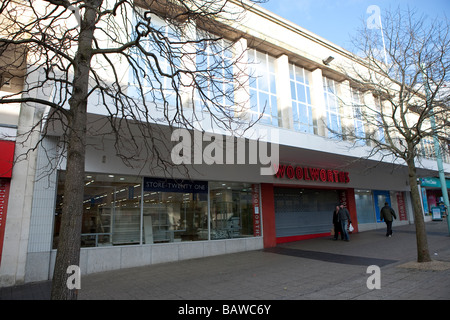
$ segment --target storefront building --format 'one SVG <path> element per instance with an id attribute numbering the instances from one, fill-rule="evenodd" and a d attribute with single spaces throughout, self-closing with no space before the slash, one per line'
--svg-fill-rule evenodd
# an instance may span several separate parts
<path id="1" fill-rule="evenodd" d="M 248 55 L 248 62 L 258 61 L 257 67 L 249 65 L 247 77 L 258 76 L 248 84 L 249 115 L 262 119 L 243 137 L 247 161 L 227 163 L 229 148 L 223 145 L 219 153 L 223 155 L 222 161 L 181 166 L 168 173 L 145 159 L 143 166 L 129 167 L 115 153 L 114 137 L 90 135 L 87 142 L 80 266 L 83 274 L 268 248 L 287 242 L 330 236 L 332 213 L 337 205 L 344 204 L 348 209 L 356 232 L 386 227 L 380 220 L 380 208 L 388 201 L 398 214 L 397 225 L 412 223 L 413 215 L 406 166 L 362 158 L 369 153 L 370 146 L 349 149 L 347 141 L 340 141 L 327 131 L 327 126 L 337 130 L 342 127 L 344 116 L 353 115 L 351 103 L 341 107 L 337 93 L 350 98 L 355 90 L 337 67 L 324 65 L 323 59 L 332 55 L 337 60 L 350 59 L 350 53 L 289 22 L 275 16 L 258 6 L 249 7 L 243 35 L 233 48 L 241 56 Z M 14 169 L 19 173 L 10 180 L 14 187 L 15 207 L 8 206 L 8 218 L 19 223 L 6 224 L 9 253 L 3 256 L 0 268 L 0 286 L 51 279 L 59 236 L 66 165 L 63 151 L 60 147 L 61 132 L 48 126 L 47 135 L 29 161 Z M 254 138 L 263 131 L 275 134 L 266 139 L 267 147 L 279 152 L 273 174 L 261 174 L 261 164 L 249 161 L 252 143 L 259 148 L 260 139 Z M 89 108 L 89 132 L 101 132 L 102 120 L 108 116 L 93 103 Z M 160 138 L 162 145 L 176 146 L 168 127 L 156 122 L 157 127 L 169 132 Z M 129 91 L 133 86 L 133 79 L 127 79 Z M 19 209 L 17 199 L 27 199 Z M 16 144 L 16 155 L 23 152 Z M 434 170 L 424 170 L 422 174 L 429 174 Z"/>
<path id="2" fill-rule="evenodd" d="M 432 208 L 440 207 L 444 204 L 443 193 L 440 179 L 436 177 L 426 177 L 420 179 L 420 184 L 422 199 L 422 203 L 423 209 L 426 215 L 431 215 L 432 211 Z M 450 189 L 450 180 L 446 178 L 447 193 Z M 448 208 L 445 210 L 448 211 Z M 450 198 L 450 192 L 449 195 Z"/>
<path id="3" fill-rule="evenodd" d="M 85 179 L 81 252 L 81 268 L 86 274 L 110 270 L 190 259 L 222 254 L 269 248 L 282 243 L 329 236 L 332 225 L 332 212 L 337 205 L 343 203 L 349 210 L 355 232 L 386 227 L 379 220 L 379 210 L 387 200 L 399 214 L 397 225 L 410 223 L 411 205 L 403 171 L 393 174 L 378 170 L 362 174 L 362 168 L 348 166 L 345 171 L 323 166 L 318 158 L 308 156 L 312 161 L 288 164 L 284 158 L 285 148 L 280 146 L 281 164 L 278 173 L 272 176 L 260 176 L 260 167 L 252 165 L 200 165 L 190 179 L 168 177 L 148 172 L 134 172 L 122 164 L 105 147 L 105 152 L 100 154 L 93 148 L 89 149 Z M 63 200 L 62 188 L 65 178 L 64 165 L 48 178 L 37 180 L 34 185 L 35 195 L 32 203 L 26 267 L 26 282 L 51 279 L 58 240 L 61 209 Z M 47 151 L 38 153 L 38 163 L 48 158 L 51 144 L 56 145 L 56 139 L 46 139 Z M 294 152 L 300 155 L 297 159 L 303 159 L 312 151 L 299 149 Z M 391 176 L 389 183 L 385 183 L 386 176 Z M 36 174 L 41 175 L 42 167 Z"/>

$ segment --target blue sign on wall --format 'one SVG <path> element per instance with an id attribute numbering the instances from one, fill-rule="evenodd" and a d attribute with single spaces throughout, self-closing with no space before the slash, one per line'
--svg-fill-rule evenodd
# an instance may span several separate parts
<path id="1" fill-rule="evenodd" d="M 208 193 L 208 181 L 200 181 L 180 180 L 160 178 L 150 178 L 144 177 L 144 191 L 163 192 L 189 193 Z"/>

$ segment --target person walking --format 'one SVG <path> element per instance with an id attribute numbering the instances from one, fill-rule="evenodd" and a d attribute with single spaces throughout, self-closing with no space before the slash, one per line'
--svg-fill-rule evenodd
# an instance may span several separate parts
<path id="1" fill-rule="evenodd" d="M 350 215 L 348 209 L 343 206 L 345 205 L 341 204 L 338 213 L 338 218 L 340 222 L 341 227 L 341 231 L 344 237 L 344 241 L 349 241 L 349 235 L 347 230 L 347 226 L 351 223 Z"/>
<path id="2" fill-rule="evenodd" d="M 334 236 L 333 240 L 337 240 L 338 239 L 338 235 L 340 232 L 341 236 L 341 240 L 345 239 L 344 238 L 341 228 L 341 226 L 338 213 L 339 213 L 340 208 L 338 204 L 333 212 L 333 218 L 334 232 Z"/>
<path id="3" fill-rule="evenodd" d="M 392 227 L 393 219 L 395 219 L 397 218 L 394 210 L 390 207 L 388 203 L 386 202 L 384 207 L 381 209 L 380 214 L 380 218 L 385 221 L 387 229 L 386 232 L 386 237 L 392 237 L 393 232 L 392 231 Z"/>

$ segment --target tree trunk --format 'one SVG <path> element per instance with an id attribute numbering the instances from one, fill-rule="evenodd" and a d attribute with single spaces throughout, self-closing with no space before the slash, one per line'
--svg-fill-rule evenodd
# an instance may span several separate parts
<path id="1" fill-rule="evenodd" d="M 80 28 L 78 48 L 74 61 L 73 93 L 69 101 L 70 109 L 68 118 L 69 128 L 67 147 L 67 162 L 60 234 L 53 277 L 51 298 L 57 300 L 77 299 L 78 293 L 76 289 L 69 289 L 66 282 L 71 274 L 67 273 L 68 266 L 79 266 L 81 239 L 81 233 L 83 209 L 85 161 L 87 115 L 87 104 L 89 84 L 89 73 L 92 54 L 92 44 L 97 16 L 96 10 L 102 1 L 95 0 L 86 2 L 86 9 Z"/>
<path id="2" fill-rule="evenodd" d="M 413 204 L 414 218 L 415 225 L 416 231 L 417 253 L 417 262 L 427 262 L 431 261 L 428 245 L 427 238 L 426 229 L 420 201 L 420 196 L 418 188 L 416 169 L 414 161 L 414 157 L 412 160 L 407 161 L 408 165 L 409 175 L 409 181 L 410 185 Z"/>

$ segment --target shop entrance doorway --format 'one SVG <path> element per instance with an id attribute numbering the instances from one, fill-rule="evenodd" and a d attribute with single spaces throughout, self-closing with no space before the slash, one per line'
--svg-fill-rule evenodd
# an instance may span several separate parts
<path id="1" fill-rule="evenodd" d="M 340 202 L 339 192 L 337 190 L 288 188 L 274 187 L 275 211 L 276 237 L 281 238 L 329 233 L 332 222 L 332 213 L 334 209 Z"/>
<path id="2" fill-rule="evenodd" d="M 373 190 L 374 199 L 374 203 L 376 214 L 377 222 L 381 222 L 380 213 L 381 210 L 386 202 L 391 206 L 391 202 L 390 195 L 389 191 L 383 191 L 375 190 L 374 192 Z"/>

